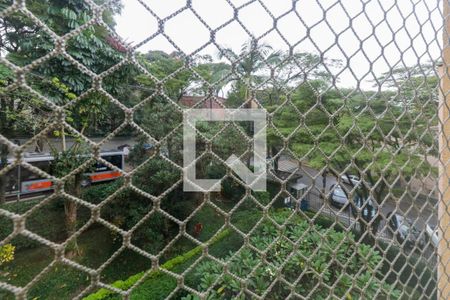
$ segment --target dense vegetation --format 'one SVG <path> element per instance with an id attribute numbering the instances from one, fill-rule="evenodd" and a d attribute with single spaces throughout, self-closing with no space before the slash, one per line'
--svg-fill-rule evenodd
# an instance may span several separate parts
<path id="1" fill-rule="evenodd" d="M 196 238 L 204 242 L 212 238 L 225 223 L 221 210 L 234 213 L 230 222 L 246 227 L 248 233 L 262 215 L 261 210 L 273 211 L 281 186 L 268 193 L 253 193 L 240 183 L 221 161 L 236 153 L 249 162 L 251 154 L 246 137 L 252 134 L 247 124 L 199 124 L 197 173 L 204 178 L 222 178 L 222 192 L 209 195 L 183 193 L 181 185 L 182 172 L 179 167 L 182 163 L 181 99 L 186 95 L 200 96 L 212 101 L 227 90 L 225 106 L 236 108 L 257 105 L 269 111 L 268 140 L 271 158 L 276 162 L 280 155 L 288 153 L 322 172 L 356 174 L 363 180 L 357 192 L 367 198 L 372 186 L 374 199 L 381 204 L 393 184 L 407 186 L 411 178 L 432 175 L 436 172 L 422 157 L 437 153 L 437 144 L 430 128 L 436 125 L 436 79 L 432 65 L 396 69 L 380 78 L 390 89 L 371 92 L 338 88 L 329 70 L 340 69 L 341 62 L 299 50 L 293 53 L 253 40 L 243 45 L 239 53 L 223 48 L 218 55 L 195 55 L 187 62 L 183 53 L 155 51 L 134 54 L 134 64 L 129 60 L 116 69 L 110 69 L 127 57 L 127 47 L 114 33 L 114 16 L 121 11 L 122 3 L 112 0 L 102 17 L 106 27 L 97 24 L 88 26 L 67 41 L 65 48 L 71 59 L 60 54 L 49 57 L 22 76 L 6 64 L 0 63 L 0 134 L 12 141 L 19 137 L 39 136 L 34 142 L 36 151 L 41 151 L 50 139 L 59 140 L 62 147 L 54 147 L 53 176 L 65 179 L 65 192 L 90 204 L 101 205 L 100 217 L 118 229 L 133 232 L 132 245 L 154 255 L 163 251 L 161 264 L 180 256 L 186 265 L 199 255 L 197 247 L 185 237 L 165 248 L 179 234 L 180 226 L 174 220 L 189 220 L 186 231 L 193 236 L 195 224 L 202 223 L 204 229 Z M 236 233 L 230 233 L 233 247 L 228 248 L 219 242 L 214 246 L 217 252 L 230 250 L 217 256 L 222 260 L 231 258 L 229 272 L 248 279 L 247 292 L 241 293 L 241 284 L 230 274 L 220 277 L 222 270 L 217 262 L 202 262 L 189 276 L 192 285 L 202 291 L 208 290 L 211 299 L 251 298 L 251 293 L 260 294 L 267 292 L 276 299 L 290 295 L 283 281 L 276 281 L 280 276 L 291 284 L 298 278 L 294 290 L 301 294 L 313 292 L 312 296 L 319 299 L 330 292 L 323 285 L 334 286 L 333 292 L 336 297 L 373 298 L 382 295 L 398 296 L 395 288 L 381 283 L 372 273 L 380 268 L 381 255 L 365 244 L 356 246 L 352 235 L 317 226 L 295 217 L 282 228 L 268 221 L 260 225 L 250 238 L 253 248 L 240 249 L 242 241 Z M 97 268 L 122 245 L 121 235 L 97 223 L 77 237 L 73 235 L 92 217 L 89 209 L 67 197 L 56 197 L 27 216 L 27 228 L 49 240 L 60 243 L 72 238 L 65 248 L 67 258 Z M 133 188 L 124 180 L 83 190 L 79 187 L 84 175 L 92 166 L 85 157 L 93 151 L 80 136 L 103 137 L 114 131 L 116 136 L 125 136 L 139 141 L 129 154 L 128 167 L 136 172 L 130 178 Z M 0 52 L 13 65 L 24 67 L 52 52 L 56 46 L 48 33 L 21 11 L 0 19 Z M 0 265 L 16 264 L 20 274 L 0 273 L 9 283 L 24 286 L 49 262 L 52 252 L 39 242 L 19 236 L 0 248 Z M 86 24 L 94 14 L 91 7 L 81 0 L 26 0 L 26 8 L 58 35 L 63 35 Z M 70 268 L 58 265 L 53 276 L 32 292 L 33 296 L 52 299 L 45 289 L 57 281 L 68 298 L 87 284 L 89 278 Z M 149 261 L 130 250 L 127 257 L 132 263 L 117 263 L 105 271 L 104 281 L 111 282 L 139 273 L 152 266 Z M 0 179 L 0 203 L 2 209 L 21 214 L 28 212 L 37 203 L 4 205 L 6 175 Z M 2 215 L 0 219 L 0 239 L 6 238 L 15 230 L 12 221 Z M 20 268 L 26 261 L 29 251 L 36 251 L 39 265 L 29 272 Z M 6 144 L 0 144 L 0 170 L 7 168 L 7 158 L 13 154 Z M 102 257 L 86 236 L 101 241 L 106 250 Z M 111 70 L 98 84 L 87 73 L 100 74 Z M 35 92 L 15 84 L 20 78 Z M 83 65 L 88 71 L 81 72 L 73 61 Z M 376 233 L 379 219 L 369 224 Z M 76 141 L 70 148 L 65 141 L 69 137 Z M 12 1 L 0 0 L 0 10 Z M 356 285 L 350 289 L 352 276 L 357 275 Z M 164 283 L 173 288 L 175 280 L 170 278 Z M 184 264 L 180 263 L 174 268 L 182 273 Z M 126 108 L 134 108 L 134 116 L 127 114 Z M 277 221 L 285 221 L 285 215 L 280 214 Z M 149 291 L 157 284 L 151 281 Z M 143 145 L 153 146 L 150 152 Z"/>
<path id="2" fill-rule="evenodd" d="M 245 247 L 223 259 L 222 263 L 228 262 L 227 273 L 223 274 L 223 266 L 215 261 L 202 262 L 194 271 L 199 280 L 198 291 L 208 291 L 208 299 L 251 299 L 253 293 L 259 296 L 265 295 L 271 299 L 284 299 L 294 292 L 303 296 L 307 295 L 313 299 L 324 299 L 332 295 L 338 298 L 360 298 L 364 299 L 389 296 L 394 299 L 399 299 L 399 291 L 388 285 L 381 283 L 376 276 L 382 261 L 381 255 L 370 246 L 362 244 L 356 246 L 352 234 L 322 228 L 316 225 L 311 227 L 309 223 L 297 217 L 288 219 L 289 213 L 273 215 L 276 223 L 266 222 L 259 226 L 250 239 L 250 244 L 256 248 Z M 246 290 L 242 290 L 242 282 L 237 278 L 246 278 L 245 284 Z M 194 296 L 183 299 L 198 299 Z M 293 285 L 292 291 L 288 285 Z"/>

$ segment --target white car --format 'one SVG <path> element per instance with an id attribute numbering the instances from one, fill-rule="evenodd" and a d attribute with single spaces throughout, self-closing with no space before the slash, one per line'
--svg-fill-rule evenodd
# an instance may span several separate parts
<path id="1" fill-rule="evenodd" d="M 428 223 L 426 226 L 426 232 L 433 245 L 437 248 L 439 244 L 439 238 L 438 229 L 436 228 L 431 227 Z"/>
<path id="2" fill-rule="evenodd" d="M 338 208 L 342 208 L 348 204 L 348 199 L 346 194 L 341 186 L 337 184 L 333 184 L 330 188 L 330 194 L 329 199 L 332 205 Z"/>
<path id="3" fill-rule="evenodd" d="M 341 181 L 344 183 L 356 186 L 360 183 L 361 180 L 355 175 L 348 175 L 348 176 L 344 174 L 345 175 L 341 175 Z"/>

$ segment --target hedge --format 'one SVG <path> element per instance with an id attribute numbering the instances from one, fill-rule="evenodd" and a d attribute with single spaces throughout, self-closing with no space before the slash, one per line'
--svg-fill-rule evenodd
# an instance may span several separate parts
<path id="1" fill-rule="evenodd" d="M 176 266 L 181 264 L 194 257 L 202 252 L 202 246 L 197 246 L 191 250 L 164 263 L 161 267 L 162 269 L 171 270 Z M 119 289 L 123 290 L 127 290 L 129 289 L 144 276 L 145 272 L 141 272 L 134 275 L 125 280 L 119 280 L 113 283 L 112 286 Z M 107 299 L 111 296 L 115 294 L 115 292 L 108 289 L 103 288 L 94 293 L 82 299 L 85 300 L 102 300 Z M 211 245 L 221 240 L 230 234 L 229 229 L 225 229 L 210 241 L 210 245 Z M 146 280 L 153 279 L 162 275 L 163 273 L 160 271 L 153 271 L 148 275 Z"/>

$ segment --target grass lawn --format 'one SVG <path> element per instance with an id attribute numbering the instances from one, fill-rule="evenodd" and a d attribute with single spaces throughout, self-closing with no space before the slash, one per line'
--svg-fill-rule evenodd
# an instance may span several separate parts
<path id="1" fill-rule="evenodd" d="M 88 274 L 63 264 L 55 264 L 52 268 L 48 269 L 33 286 L 28 295 L 32 299 L 69 299 L 83 290 L 90 284 L 90 278 Z M 54 255 L 53 250 L 44 246 L 34 248 L 17 250 L 13 261 L 0 268 L 0 280 L 16 286 L 25 286 L 38 275 L 53 261 Z M 99 225 L 90 228 L 81 235 L 78 239 L 81 256 L 75 261 L 90 268 L 99 268 L 120 247 L 121 241 L 114 241 L 114 237 L 107 228 Z M 125 278 L 150 268 L 151 261 L 133 251 L 126 250 L 102 271 L 102 281 L 109 283 Z M 193 218 L 189 224 L 193 227 L 197 223 L 203 223 L 203 229 L 197 238 L 201 241 L 206 241 L 214 235 L 223 225 L 225 219 L 210 206 L 204 206 Z M 190 250 L 197 245 L 185 238 L 180 238 L 161 259 L 161 264 L 170 258 Z M 220 257 L 235 249 L 235 245 L 242 242 L 238 234 L 233 232 L 227 239 L 227 245 L 221 245 L 210 249 L 210 254 Z M 61 213 L 50 208 L 46 218 L 56 220 L 51 224 L 65 224 Z M 0 299 L 14 299 L 13 295 L 5 291 L 0 291 Z M 25 207 L 21 207 L 17 212 L 24 212 L 36 203 L 28 203 Z M 38 220 L 33 226 L 40 228 L 50 225 L 44 225 L 44 221 Z M 182 272 L 186 267 L 182 265 L 175 267 L 174 272 Z M 260 216 L 254 213 L 253 221 L 249 226 L 255 223 Z M 243 212 L 236 212 L 233 216 L 233 224 L 235 219 Z M 51 233 L 51 239 L 56 241 L 55 234 Z M 17 245 L 18 239 L 11 242 Z M 248 223 L 249 218 L 243 218 Z M 64 227 L 59 225 L 54 228 Z M 50 233 L 44 236 L 50 237 Z M 187 265 L 192 264 L 191 260 Z"/>
<path id="2" fill-rule="evenodd" d="M 32 299 L 70 299 L 90 284 L 90 280 L 89 275 L 71 267 L 60 264 L 56 264 L 33 286 L 28 296 Z M 3 274 L 0 278 L 0 280 L 19 286 L 24 286 L 28 283 L 47 267 L 53 259 L 54 254 L 51 249 L 44 247 L 37 248 L 19 251 L 16 253 L 14 261 L 6 265 L 0 270 Z M 98 267 L 110 257 L 118 247 L 112 240 L 109 230 L 103 227 L 96 227 L 86 232 L 80 237 L 78 242 L 82 256 L 76 261 L 89 267 Z M 110 282 L 122 278 L 127 277 L 151 266 L 148 260 L 132 251 L 129 251 L 118 257 L 103 271 L 102 275 L 103 281 Z M 13 296 L 0 291 L 0 299 L 14 299 Z"/>

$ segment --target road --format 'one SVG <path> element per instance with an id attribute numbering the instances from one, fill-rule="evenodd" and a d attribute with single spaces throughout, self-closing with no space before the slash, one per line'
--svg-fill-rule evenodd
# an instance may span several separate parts
<path id="1" fill-rule="evenodd" d="M 433 225 L 437 225 L 437 200 L 423 195 L 411 196 L 406 195 L 398 199 L 388 196 L 380 206 L 380 213 L 383 219 L 379 225 L 378 237 L 387 240 L 391 242 L 393 238 L 391 231 L 389 230 L 385 219 L 387 214 L 394 211 L 407 217 L 416 227 L 421 232 L 425 233 L 425 226 L 427 223 Z M 348 209 L 344 209 L 340 210 L 324 202 L 321 196 L 321 192 L 323 188 L 323 178 L 321 173 L 317 170 L 307 166 L 303 165 L 296 172 L 297 181 L 306 185 L 310 191 L 308 195 L 311 209 L 316 211 L 320 210 L 321 214 L 325 214 L 333 218 L 337 218 L 341 223 L 347 226 L 358 223 Z M 291 158 L 287 157 L 281 157 L 278 164 L 278 169 L 286 174 L 294 172 L 298 167 L 297 162 Z M 331 175 L 326 175 L 326 181 L 325 192 L 329 193 L 332 185 L 339 183 L 337 178 Z M 428 257 L 435 251 L 430 246 L 425 255 Z M 351 190 L 351 186 L 347 186 L 348 190 Z"/>

